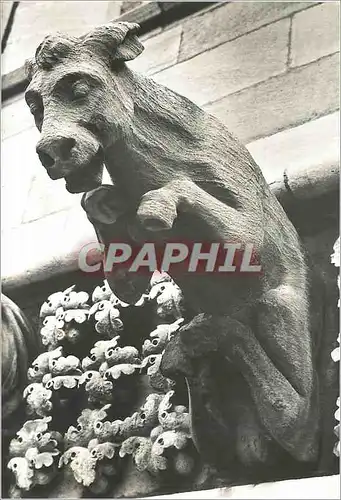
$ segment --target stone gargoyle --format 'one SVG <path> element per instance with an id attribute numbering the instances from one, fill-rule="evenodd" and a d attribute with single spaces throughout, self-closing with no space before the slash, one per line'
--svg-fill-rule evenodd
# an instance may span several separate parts
<path id="1" fill-rule="evenodd" d="M 269 189 L 259 168 L 245 147 L 238 142 L 221 123 L 186 98 L 131 70 L 125 63 L 139 55 L 144 48 L 137 37 L 138 24 L 119 22 L 101 26 L 78 38 L 59 34 L 46 37 L 27 66 L 29 83 L 25 98 L 41 134 L 36 150 L 41 161 L 51 179 L 65 178 L 68 192 L 84 192 L 83 205 L 101 240 L 129 234 L 131 238 L 157 241 L 236 242 L 243 247 L 252 243 L 262 269 L 260 273 L 220 275 L 216 273 L 188 273 L 172 276 L 197 315 L 184 325 L 169 343 L 163 355 L 161 369 L 168 378 L 187 380 L 193 438 L 203 458 L 229 477 L 261 477 L 299 474 L 300 467 L 314 467 L 318 459 L 320 438 L 317 370 L 314 365 L 313 339 L 315 334 L 310 319 L 308 269 L 298 236 L 282 207 Z M 150 279 L 130 276 L 126 289 L 124 279 L 117 285 L 115 279 L 108 281 L 114 292 L 125 302 L 135 303 Z M 114 185 L 100 187 L 104 164 Z M 91 204 L 92 196 L 99 201 Z"/>

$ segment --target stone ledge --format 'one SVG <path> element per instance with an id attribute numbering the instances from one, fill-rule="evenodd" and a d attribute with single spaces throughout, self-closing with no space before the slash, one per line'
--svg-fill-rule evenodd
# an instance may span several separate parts
<path id="1" fill-rule="evenodd" d="M 219 499 L 223 498 L 234 499 L 294 499 L 310 499 L 314 500 L 321 499 L 340 499 L 340 475 L 333 476 L 328 476 L 298 479 L 259 484 L 255 485 L 237 486 L 228 488 L 222 488 L 176 494 L 154 497 L 147 497 L 150 499 L 203 499 Z"/>
<path id="2" fill-rule="evenodd" d="M 304 203 L 324 196 L 337 195 L 339 184 L 339 174 L 338 169 L 339 157 L 338 112 L 300 126 L 251 143 L 247 146 L 262 170 L 267 181 L 287 211 L 292 204 L 300 200 Z M 96 240 L 94 229 L 79 206 L 70 210 L 47 216 L 37 221 L 25 224 L 13 230 L 4 231 L 2 235 L 2 281 L 4 293 L 9 292 L 23 286 L 77 270 L 77 254 L 83 245 Z"/>

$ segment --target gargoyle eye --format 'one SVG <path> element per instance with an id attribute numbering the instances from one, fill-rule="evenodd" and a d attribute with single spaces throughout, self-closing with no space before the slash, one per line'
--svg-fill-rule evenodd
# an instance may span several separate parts
<path id="1" fill-rule="evenodd" d="M 102 291 L 105 292 L 107 291 L 106 285 L 103 285 L 101 288 Z"/>
<path id="2" fill-rule="evenodd" d="M 160 288 L 160 291 L 164 291 L 166 288 L 163 284 Z"/>
<path id="3" fill-rule="evenodd" d="M 163 446 L 164 442 L 163 438 L 159 438 L 157 441 L 161 446 L 162 444 Z"/>
<path id="4" fill-rule="evenodd" d="M 87 374 L 87 378 L 88 380 L 92 378 L 93 376 L 93 372 L 92 374 L 91 372 Z"/>
<path id="5" fill-rule="evenodd" d="M 43 321 L 43 325 L 46 326 L 48 323 L 48 318 L 45 318 Z"/>
<path id="6" fill-rule="evenodd" d="M 36 365 L 34 366 L 33 367 L 34 371 L 37 372 L 39 371 L 39 367 Z"/>
<path id="7" fill-rule="evenodd" d="M 52 381 L 49 381 L 48 383 L 47 381 L 46 388 L 49 389 L 53 386 L 53 382 Z"/>
<path id="8" fill-rule="evenodd" d="M 70 300 L 70 296 L 66 296 L 63 298 L 63 302 L 68 303 Z"/>
<path id="9" fill-rule="evenodd" d="M 164 411 L 161 415 L 161 418 L 165 418 L 167 415 L 166 411 L 165 413 Z"/>
<path id="10" fill-rule="evenodd" d="M 47 300 L 46 304 L 47 304 L 48 307 L 52 307 L 52 305 L 53 305 L 51 300 Z"/>
<path id="11" fill-rule="evenodd" d="M 81 424 L 78 424 L 76 428 L 79 432 L 81 432 L 83 427 L 82 426 Z"/>
<path id="12" fill-rule="evenodd" d="M 71 459 L 74 459 L 76 456 L 76 452 L 72 452 L 70 455 Z"/>
<path id="13" fill-rule="evenodd" d="M 107 355 L 110 357 L 113 355 L 114 351 L 113 349 L 109 349 L 107 352 Z"/>
<path id="14" fill-rule="evenodd" d="M 101 422 L 97 422 L 95 425 L 96 429 L 100 429 L 102 427 L 102 423 Z"/>
<path id="15" fill-rule="evenodd" d="M 120 304 L 119 303 L 119 299 L 116 298 L 113 303 L 114 303 L 114 305 Z"/>
<path id="16" fill-rule="evenodd" d="M 64 312 L 63 312 L 59 314 L 58 317 L 59 320 L 63 320 L 65 316 Z"/>
<path id="17" fill-rule="evenodd" d="M 17 467 L 17 463 L 13 463 L 13 468 L 16 469 Z"/>
<path id="18" fill-rule="evenodd" d="M 152 343 L 154 346 L 158 345 L 159 342 L 158 339 L 153 339 Z"/>
<path id="19" fill-rule="evenodd" d="M 23 439 L 20 435 L 18 438 L 18 442 L 21 443 L 23 442 Z"/>
<path id="20" fill-rule="evenodd" d="M 140 417 L 143 421 L 144 420 L 146 419 L 146 415 L 143 411 L 140 415 Z"/>
<path id="21" fill-rule="evenodd" d="M 96 361 L 96 359 L 97 359 L 95 354 L 93 354 L 90 356 L 90 360 L 92 361 Z"/>
<path id="22" fill-rule="evenodd" d="M 155 356 L 151 356 L 149 360 L 151 364 L 154 364 L 156 360 L 156 357 Z"/>
<path id="23" fill-rule="evenodd" d="M 120 351 L 120 347 L 116 347 L 115 350 L 115 352 L 119 352 Z"/>
<path id="24" fill-rule="evenodd" d="M 87 82 L 81 81 L 76 81 L 72 86 L 72 90 L 73 98 L 75 99 L 87 96 L 90 90 L 90 88 Z"/>
<path id="25" fill-rule="evenodd" d="M 56 364 L 56 360 L 52 360 L 51 364 L 53 365 L 51 366 L 55 366 Z"/>
<path id="26" fill-rule="evenodd" d="M 105 304 L 104 303 L 100 303 L 98 307 L 99 310 L 104 310 L 105 306 Z"/>
<path id="27" fill-rule="evenodd" d="M 92 457 L 96 457 L 97 455 L 97 453 L 95 449 L 94 448 L 91 452 Z"/>
<path id="28" fill-rule="evenodd" d="M 29 395 L 30 394 L 34 391 L 34 387 L 30 387 L 28 391 Z"/>
<path id="29" fill-rule="evenodd" d="M 42 438 L 42 433 L 37 433 L 36 437 L 38 441 L 39 440 Z"/>

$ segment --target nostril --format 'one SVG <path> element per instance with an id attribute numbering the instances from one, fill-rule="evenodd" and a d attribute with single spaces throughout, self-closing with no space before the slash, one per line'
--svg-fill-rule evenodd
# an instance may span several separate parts
<path id="1" fill-rule="evenodd" d="M 74 146 L 75 146 L 76 142 L 74 138 L 62 138 L 60 145 L 60 154 L 62 158 L 62 159 L 66 160 L 68 158 L 71 151 Z"/>
<path id="2" fill-rule="evenodd" d="M 44 167 L 48 169 L 54 165 L 55 161 L 50 155 L 41 150 L 40 151 L 37 147 L 37 153 L 41 162 Z"/>

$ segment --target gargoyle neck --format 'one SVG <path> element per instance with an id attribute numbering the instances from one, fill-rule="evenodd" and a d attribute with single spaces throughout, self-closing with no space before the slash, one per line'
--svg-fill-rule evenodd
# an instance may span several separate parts
<path id="1" fill-rule="evenodd" d="M 207 119 L 203 111 L 190 101 L 183 97 L 147 78 L 126 69 L 127 89 L 133 100 L 134 111 L 133 116 L 125 135 L 112 146 L 106 155 L 106 165 L 113 181 L 117 183 L 130 192 L 135 191 L 138 197 L 150 189 L 155 189 L 174 179 L 174 175 L 179 173 L 179 165 L 182 170 L 186 170 L 186 163 L 193 164 L 198 161 L 198 152 L 204 137 L 205 123 Z"/>

